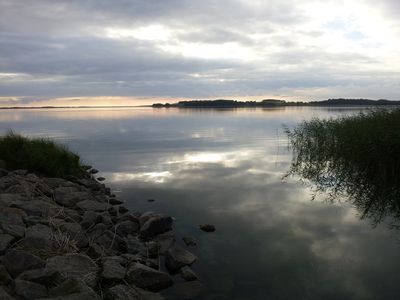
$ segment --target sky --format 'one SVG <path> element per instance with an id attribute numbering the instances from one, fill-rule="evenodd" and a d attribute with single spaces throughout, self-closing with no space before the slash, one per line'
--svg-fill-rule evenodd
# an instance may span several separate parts
<path id="1" fill-rule="evenodd" d="M 0 0 L 0 106 L 81 105 L 137 105 L 158 102 L 176 102 L 180 100 L 224 98 L 242 100 L 261 100 L 267 98 L 276 98 L 294 101 L 304 101 L 343 97 L 400 100 L 400 0 L 326 0 L 322 1 L 310 0 L 142 0 Z"/>

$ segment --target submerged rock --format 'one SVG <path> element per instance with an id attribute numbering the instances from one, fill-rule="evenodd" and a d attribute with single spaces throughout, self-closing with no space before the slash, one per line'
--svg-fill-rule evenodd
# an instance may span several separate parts
<path id="1" fill-rule="evenodd" d="M 214 232 L 216 229 L 214 225 L 208 224 L 202 224 L 204 225 L 199 225 L 199 227 L 202 231 L 209 232 Z"/>
<path id="2" fill-rule="evenodd" d="M 188 236 L 187 237 L 183 237 L 182 239 L 187 246 L 196 246 L 197 244 L 197 242 L 195 238 Z"/>
<path id="3" fill-rule="evenodd" d="M 179 246 L 174 246 L 168 250 L 166 256 L 166 261 L 165 261 L 167 269 L 172 273 L 176 273 L 182 267 L 193 264 L 197 259 L 195 255 L 184 249 Z"/>
<path id="4" fill-rule="evenodd" d="M 191 281 L 199 279 L 198 278 L 197 274 L 190 268 L 187 266 L 185 266 L 180 269 L 180 273 L 181 277 L 187 281 Z"/>
<path id="5" fill-rule="evenodd" d="M 163 289 L 167 288 L 173 284 L 172 278 L 166 273 L 155 270 L 147 266 L 140 263 L 135 263 L 128 269 L 127 276 L 127 281 L 132 284 L 141 288 L 152 291 L 159 291 Z"/>

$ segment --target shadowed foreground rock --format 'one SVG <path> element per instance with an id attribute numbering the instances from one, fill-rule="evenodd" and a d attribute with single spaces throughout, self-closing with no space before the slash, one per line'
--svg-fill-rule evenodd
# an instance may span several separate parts
<path id="1" fill-rule="evenodd" d="M 141 213 L 129 210 L 122 206 L 123 202 L 112 195 L 110 190 L 91 176 L 97 172 L 88 168 L 83 178 L 72 178 L 67 179 L 41 177 L 23 170 L 9 171 L 0 168 L 0 299 L 48 299 L 59 300 L 132 299 L 159 300 L 163 298 L 158 292 L 172 285 L 174 281 L 170 275 L 160 270 L 160 255 L 167 255 L 167 268 L 177 274 L 181 268 L 193 263 L 197 257 L 184 249 L 174 246 L 175 236 L 172 230 L 173 220 L 170 216 L 152 212 Z M 198 278 L 188 267 L 181 270 L 182 278 L 193 280 Z"/>

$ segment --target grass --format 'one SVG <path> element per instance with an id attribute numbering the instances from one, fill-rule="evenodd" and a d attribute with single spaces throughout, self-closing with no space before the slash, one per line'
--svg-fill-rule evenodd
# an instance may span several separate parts
<path id="1" fill-rule="evenodd" d="M 328 192 L 332 200 L 338 196 L 345 196 L 352 200 L 356 206 L 362 213 L 362 217 L 371 217 L 375 224 L 381 221 L 384 217 L 400 218 L 400 108 L 390 110 L 372 110 L 354 115 L 325 120 L 317 119 L 305 121 L 293 130 L 286 130 L 293 153 L 293 160 L 289 174 L 297 174 L 313 183 L 318 191 Z"/>
<path id="2" fill-rule="evenodd" d="M 66 146 L 57 144 L 49 139 L 43 138 L 38 138 L 32 139 L 10 132 L 0 137 L 0 160 L 4 160 L 6 169 L 10 170 L 23 169 L 45 176 L 54 177 L 80 176 L 82 173 L 82 168 L 79 156 L 68 150 Z"/>

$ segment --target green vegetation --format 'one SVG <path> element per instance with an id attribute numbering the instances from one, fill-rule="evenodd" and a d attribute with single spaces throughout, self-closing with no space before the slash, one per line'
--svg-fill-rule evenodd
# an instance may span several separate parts
<path id="1" fill-rule="evenodd" d="M 325 120 L 315 119 L 304 122 L 294 129 L 287 131 L 294 154 L 290 174 L 297 174 L 314 184 L 317 191 L 328 192 L 329 198 L 333 200 L 340 196 L 349 197 L 364 217 L 372 218 L 374 225 L 386 218 L 400 219 L 400 108 L 392 110 L 374 110 L 351 116 Z"/>
<path id="2" fill-rule="evenodd" d="M 0 160 L 4 161 L 8 170 L 25 169 L 43 175 L 57 177 L 78 176 L 82 173 L 82 169 L 79 156 L 69 151 L 65 146 L 57 144 L 50 140 L 44 138 L 30 139 L 11 132 L 0 137 Z"/>

